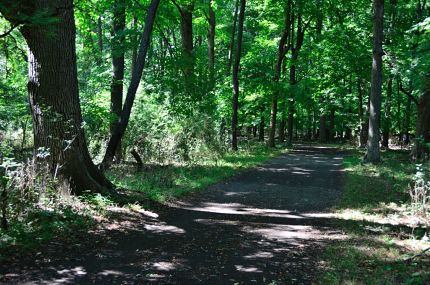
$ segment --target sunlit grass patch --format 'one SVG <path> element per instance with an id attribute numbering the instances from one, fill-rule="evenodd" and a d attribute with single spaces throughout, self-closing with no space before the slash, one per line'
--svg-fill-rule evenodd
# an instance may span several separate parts
<path id="1" fill-rule="evenodd" d="M 363 152 L 356 151 L 344 159 L 345 175 L 343 196 L 336 210 L 337 226 L 349 235 L 349 240 L 336 242 L 326 249 L 323 259 L 324 274 L 321 284 L 430 284 L 430 256 L 425 254 L 409 262 L 408 258 L 430 247 L 428 227 L 429 221 L 416 216 L 411 209 L 409 191 L 416 168 L 415 164 L 410 161 L 408 153 L 401 151 L 383 151 L 382 156 L 383 161 L 380 165 L 362 164 Z"/>
<path id="2" fill-rule="evenodd" d="M 425 284 L 430 281 L 430 259 L 414 259 L 409 262 L 407 259 L 412 252 L 394 243 L 389 237 L 369 238 L 361 236 L 355 236 L 350 240 L 338 242 L 326 249 L 323 258 L 322 266 L 325 271 L 320 284 L 354 284 L 358 285 L 365 284 L 371 285 L 378 284 L 390 285 L 395 284 L 414 284 L 418 285 Z"/>

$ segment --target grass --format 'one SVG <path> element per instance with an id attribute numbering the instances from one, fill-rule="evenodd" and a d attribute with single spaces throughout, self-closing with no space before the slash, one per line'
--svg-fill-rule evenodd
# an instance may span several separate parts
<path id="1" fill-rule="evenodd" d="M 159 202 L 163 202 L 204 189 L 211 185 L 230 177 L 243 170 L 254 167 L 283 152 L 283 149 L 270 149 L 263 145 L 253 145 L 247 149 L 242 149 L 234 153 L 230 152 L 226 154 L 218 159 L 210 159 L 204 160 L 188 165 L 166 165 L 168 166 L 155 165 L 142 170 L 136 170 L 134 166 L 119 165 L 112 171 L 108 173 L 109 178 L 118 186 L 126 189 L 144 193 L 150 199 Z"/>
<path id="2" fill-rule="evenodd" d="M 380 165 L 364 164 L 362 162 L 363 153 L 357 151 L 343 161 L 347 173 L 344 187 L 345 191 L 342 199 L 339 205 L 339 208 L 359 209 L 363 211 L 371 211 L 376 207 L 382 204 L 395 203 L 405 203 L 408 199 L 408 186 L 412 179 L 415 170 L 415 166 L 409 159 L 409 154 L 404 151 L 387 151 L 383 152 L 383 161 Z"/>
<path id="3" fill-rule="evenodd" d="M 383 161 L 380 165 L 362 164 L 363 153 L 359 151 L 352 151 L 350 156 L 344 158 L 344 166 L 346 170 L 343 196 L 336 209 L 338 219 L 337 226 L 348 235 L 348 239 L 334 242 L 327 247 L 324 253 L 324 273 L 320 284 L 430 284 L 430 257 L 426 255 L 413 259 L 410 263 L 404 260 L 430 246 L 423 224 L 418 224 L 410 209 L 408 189 L 415 172 L 415 164 L 411 163 L 407 152 L 401 151 L 384 151 L 382 155 Z"/>
<path id="4" fill-rule="evenodd" d="M 108 207 L 114 204 L 106 197 L 96 194 L 85 194 L 78 198 L 74 197 L 68 197 L 68 199 L 57 197 L 35 205 L 28 205 L 25 214 L 14 214 L 9 221 L 9 227 L 6 229 L 0 229 L 0 261 L 18 253 L 31 253 L 42 245 L 53 239 L 58 239 L 62 241 L 80 242 L 87 237 L 88 230 L 92 229 L 96 224 L 97 217 L 104 215 Z"/>
<path id="5" fill-rule="evenodd" d="M 17 252 L 28 252 L 54 238 L 60 238 L 66 240 L 76 237 L 76 232 L 80 232 L 85 233 L 90 228 L 93 223 L 92 218 L 88 215 L 76 211 L 69 207 L 67 207 L 61 210 L 49 211 L 48 210 L 36 209 L 24 217 L 20 217 L 20 220 L 14 220 L 10 221 L 10 227 L 6 230 L 0 228 L 0 261 L 5 258 Z"/>
<path id="6" fill-rule="evenodd" d="M 11 210 L 9 222 L 10 226 L 7 230 L 0 229 L 0 261 L 18 253 L 31 253 L 42 245 L 53 239 L 70 240 L 84 238 L 88 230 L 94 227 L 97 223 L 97 219 L 108 215 L 109 207 L 114 206 L 114 202 L 107 197 L 97 194 L 88 193 L 78 198 L 74 197 L 67 197 L 71 200 L 59 198 L 26 208 L 25 214 L 14 214 L 14 210 Z M 154 165 L 145 170 L 137 171 L 135 167 L 128 165 L 118 165 L 112 172 L 108 173 L 109 177 L 119 186 L 130 190 L 142 192 L 150 199 L 161 202 L 203 189 L 212 184 L 232 176 L 240 171 L 257 165 L 281 153 L 282 149 L 270 149 L 262 145 L 253 145 L 234 153 L 228 153 L 218 159 L 208 159 L 188 165 Z M 138 205 L 125 205 L 132 208 Z"/>
<path id="7" fill-rule="evenodd" d="M 377 239 L 360 236 L 354 238 L 347 241 L 339 242 L 327 248 L 324 254 L 323 258 L 328 261 L 326 265 L 326 271 L 323 276 L 321 284 L 352 284 L 386 285 L 399 284 L 418 285 L 429 284 L 430 280 L 430 260 L 427 258 L 413 260 L 412 262 L 407 262 L 404 250 L 393 242 L 390 237 L 381 237 Z"/>

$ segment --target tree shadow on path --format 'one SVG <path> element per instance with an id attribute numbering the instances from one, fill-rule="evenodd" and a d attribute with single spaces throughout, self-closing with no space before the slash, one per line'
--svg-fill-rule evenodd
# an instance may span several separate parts
<path id="1" fill-rule="evenodd" d="M 348 236 L 336 228 L 339 221 L 328 212 L 340 198 L 342 193 L 342 159 L 344 154 L 330 148 L 301 147 L 289 153 L 282 155 L 257 168 L 243 173 L 225 182 L 211 186 L 208 190 L 160 208 L 158 217 L 123 214 L 119 217 L 118 227 L 113 226 L 103 233 L 89 233 L 84 242 L 50 244 L 40 254 L 15 261 L 3 262 L 0 266 L 0 281 L 4 284 L 314 284 L 320 269 L 320 256 L 325 246 L 337 240 L 347 240 Z M 357 227 L 368 227 L 371 223 L 351 222 Z"/>

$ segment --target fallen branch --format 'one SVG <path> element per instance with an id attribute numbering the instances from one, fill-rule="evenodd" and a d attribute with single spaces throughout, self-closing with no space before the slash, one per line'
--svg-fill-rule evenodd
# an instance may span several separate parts
<path id="1" fill-rule="evenodd" d="M 418 257 L 420 257 L 426 255 L 426 252 L 429 251 L 430 251 L 430 247 L 417 254 L 411 257 L 404 260 L 406 262 L 410 262 L 414 259 Z"/>

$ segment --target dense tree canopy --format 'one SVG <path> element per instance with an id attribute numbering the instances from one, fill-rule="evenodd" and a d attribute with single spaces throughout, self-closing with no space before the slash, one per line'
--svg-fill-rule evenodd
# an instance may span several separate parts
<path id="1" fill-rule="evenodd" d="M 0 284 L 64 283 L 93 284 L 383 284 L 430 284 L 430 0 L 17 0 L 0 0 Z M 180 201 L 175 199 L 203 189 L 208 191 Z"/>
<path id="2" fill-rule="evenodd" d="M 45 91 L 34 96 L 31 78 L 45 70 L 45 65 L 59 77 L 57 84 L 51 75 L 46 82 L 36 80 L 41 88 L 49 84 L 51 91 L 69 101 L 73 98 L 63 92 L 79 92 L 79 101 L 59 112 L 67 118 L 72 114 L 85 132 L 81 147 L 89 150 L 93 161 L 106 167 L 114 160 L 120 161 L 132 151 L 136 157 L 142 156 L 144 161 L 189 161 L 208 154 L 221 152 L 240 143 L 258 136 L 272 147 L 279 143 L 291 144 L 298 140 L 318 140 L 322 142 L 349 141 L 364 147 L 369 133 L 369 150 L 389 146 L 388 142 L 406 144 L 414 140 L 413 157 L 423 159 L 428 153 L 430 113 L 429 109 L 430 36 L 429 5 L 426 1 L 406 0 L 380 1 L 374 5 L 365 1 L 320 0 L 316 1 L 288 0 L 213 1 L 179 0 L 166 1 L 96 0 L 70 1 L 66 8 L 57 1 L 2 1 L 0 24 L 0 125 L 2 136 L 11 136 L 1 141 L 2 156 L 14 156 L 14 145 L 19 145 L 21 150 L 45 148 L 51 150 L 54 164 L 61 160 L 48 137 L 57 135 L 41 133 L 47 127 L 39 128 L 37 104 L 46 95 L 48 107 L 56 105 Z M 61 47 L 57 58 L 49 55 L 63 39 L 58 27 L 65 24 L 64 15 L 59 12 L 63 8 L 73 12 L 71 22 L 64 29 L 73 36 L 63 44 L 72 45 L 70 52 L 76 49 L 76 60 Z M 59 151 L 69 142 L 72 147 L 75 136 L 64 129 L 58 137 Z M 60 74 L 60 70 L 69 68 L 71 73 L 76 63 L 76 84 Z M 35 45 L 49 54 L 35 63 L 32 51 Z M 372 51 L 383 60 L 372 77 Z M 27 64 L 37 65 L 27 85 Z M 35 139 L 30 139 L 31 125 Z M 42 44 L 43 37 L 50 43 Z"/>

